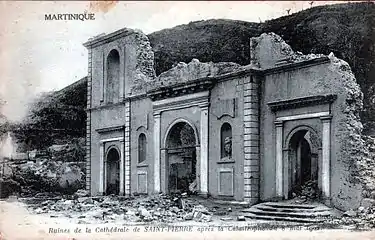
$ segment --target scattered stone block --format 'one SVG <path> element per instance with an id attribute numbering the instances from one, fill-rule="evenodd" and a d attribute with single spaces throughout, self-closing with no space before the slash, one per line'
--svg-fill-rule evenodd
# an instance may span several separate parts
<path id="1" fill-rule="evenodd" d="M 348 210 L 350 211 L 346 211 L 343 215 L 343 216 L 350 217 L 356 217 L 357 215 L 357 213 L 353 210 Z"/>
<path id="2" fill-rule="evenodd" d="M 237 216 L 237 221 L 246 221 L 246 220 L 244 216 Z"/>
<path id="3" fill-rule="evenodd" d="M 370 208 L 374 206 L 375 206 L 375 199 L 365 198 L 364 198 L 361 203 L 361 206 L 365 208 Z"/>

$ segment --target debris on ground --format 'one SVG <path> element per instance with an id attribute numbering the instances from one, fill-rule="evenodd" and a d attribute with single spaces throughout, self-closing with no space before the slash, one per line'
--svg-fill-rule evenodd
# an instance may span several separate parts
<path id="1" fill-rule="evenodd" d="M 317 181 L 314 181 L 310 180 L 306 182 L 292 193 L 293 198 L 294 198 L 296 203 L 301 204 L 299 203 L 304 203 L 309 201 L 312 200 L 319 198 L 319 190 Z"/>
<path id="2" fill-rule="evenodd" d="M 231 217 L 223 217 L 221 218 L 220 219 L 220 220 L 225 221 L 230 221 L 234 219 Z"/>
<path id="3" fill-rule="evenodd" d="M 31 211 L 37 214 L 48 214 L 52 217 L 61 216 L 78 219 L 84 219 L 89 222 L 102 221 L 107 222 L 124 220 L 128 222 L 151 222 L 155 221 L 171 223 L 191 220 L 199 222 L 208 222 L 212 221 L 213 212 L 193 199 L 186 197 L 186 193 L 178 196 L 171 196 L 163 194 L 148 196 L 142 196 L 127 198 L 115 196 L 89 197 L 84 190 L 78 190 L 71 199 L 48 200 L 37 203 L 29 204 Z"/>
<path id="4" fill-rule="evenodd" d="M 189 186 L 189 191 L 193 193 L 197 192 L 197 182 L 195 179 Z"/>
<path id="5" fill-rule="evenodd" d="M 50 192 L 52 193 L 57 192 L 61 194 L 72 194 L 78 190 L 84 188 L 85 184 L 85 177 L 81 167 L 75 163 L 70 163 L 56 162 L 47 160 L 37 163 L 31 161 L 20 165 L 11 166 L 14 170 L 11 177 L 14 181 L 18 182 L 21 188 L 17 193 L 23 197 L 32 197 L 39 193 Z"/>
<path id="6" fill-rule="evenodd" d="M 89 191 L 82 189 L 78 189 L 77 192 L 74 193 L 74 196 L 79 197 L 77 198 L 84 197 L 88 197 L 90 195 Z"/>
<path id="7" fill-rule="evenodd" d="M 0 177 L 0 198 L 5 198 L 16 192 L 20 191 L 20 184 L 12 179 L 6 176 L 2 177 Z"/>
<path id="8" fill-rule="evenodd" d="M 246 220 L 244 216 L 237 216 L 237 221 L 246 221 Z"/>
<path id="9" fill-rule="evenodd" d="M 375 226 L 375 207 L 374 205 L 366 207 L 362 206 L 361 206 L 357 209 L 355 209 L 349 210 L 343 213 L 342 216 L 336 218 L 328 221 L 330 224 L 334 224 L 340 226 L 352 226 L 353 228 L 360 229 L 373 229 Z"/>

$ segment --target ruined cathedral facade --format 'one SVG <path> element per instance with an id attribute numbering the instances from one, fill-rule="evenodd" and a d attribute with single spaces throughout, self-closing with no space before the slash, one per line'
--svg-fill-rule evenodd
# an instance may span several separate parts
<path id="1" fill-rule="evenodd" d="M 304 55 L 295 52 L 278 36 L 272 33 L 249 39 L 251 51 L 249 65 L 241 66 L 234 63 L 202 63 L 195 59 L 188 63 L 180 63 L 156 77 L 154 70 L 154 55 L 147 36 L 140 32 L 129 29 L 123 29 L 113 33 L 92 38 L 84 44 L 88 51 L 87 126 L 87 189 L 94 195 L 112 194 L 121 195 L 187 192 L 195 192 L 200 195 L 226 200 L 242 201 L 254 204 L 263 201 L 289 199 L 307 182 L 314 182 L 319 193 L 318 199 L 344 210 L 360 202 L 361 186 L 350 180 L 350 167 L 352 155 L 347 149 L 349 138 L 355 134 L 347 120 L 356 115 L 354 104 L 359 104 L 350 89 L 359 89 L 348 65 L 332 55 Z"/>

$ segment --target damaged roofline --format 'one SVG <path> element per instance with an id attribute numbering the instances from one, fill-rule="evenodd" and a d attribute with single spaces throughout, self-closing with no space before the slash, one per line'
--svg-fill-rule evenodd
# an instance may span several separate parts
<path id="1" fill-rule="evenodd" d="M 240 70 L 233 72 L 220 75 L 216 76 L 212 76 L 201 78 L 196 79 L 186 82 L 178 83 L 171 85 L 150 90 L 146 91 L 148 96 L 156 94 L 167 91 L 170 91 L 176 89 L 186 88 L 190 87 L 190 85 L 209 81 L 210 82 L 217 82 L 225 80 L 228 80 L 232 78 L 246 76 L 244 75 L 251 74 L 259 75 L 261 76 L 273 74 L 280 72 L 294 70 L 292 69 L 304 68 L 309 67 L 314 65 L 318 65 L 330 62 L 330 59 L 326 56 L 316 58 L 297 62 L 286 63 L 278 66 L 266 69 L 262 69 L 254 68 L 252 65 L 244 66 L 245 69 Z"/>
<path id="2" fill-rule="evenodd" d="M 115 40 L 132 34 L 136 32 L 135 30 L 127 28 L 124 28 L 108 34 L 102 34 L 95 37 L 90 38 L 87 42 L 83 43 L 83 46 L 87 48 L 91 47 L 95 47 L 103 44 L 111 42 Z"/>
<path id="3" fill-rule="evenodd" d="M 318 65 L 331 62 L 328 56 L 322 56 L 316 58 L 295 62 L 287 63 L 280 65 L 278 65 L 274 67 L 261 70 L 262 74 L 265 75 L 269 75 L 278 73 L 292 70 L 297 69 L 304 68 L 316 65 Z"/>

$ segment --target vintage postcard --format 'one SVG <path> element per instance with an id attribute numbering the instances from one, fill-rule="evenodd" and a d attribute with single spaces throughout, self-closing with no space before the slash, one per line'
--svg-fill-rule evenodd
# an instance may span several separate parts
<path id="1" fill-rule="evenodd" d="M 309 1 L 102 1 L 1 1 L 0 9 L 0 240 L 45 239 L 238 239 L 375 239 L 375 84 L 375 4 L 370 1 Z"/>

